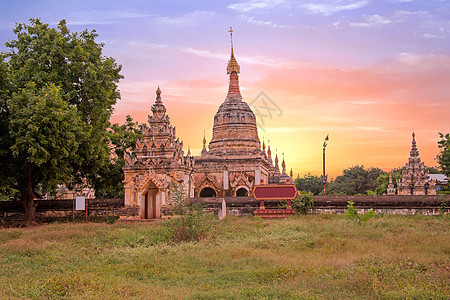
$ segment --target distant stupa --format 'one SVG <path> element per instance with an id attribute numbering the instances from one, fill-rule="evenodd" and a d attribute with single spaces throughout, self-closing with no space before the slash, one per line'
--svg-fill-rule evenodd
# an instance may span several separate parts
<path id="1" fill-rule="evenodd" d="M 435 186 L 435 181 L 429 181 L 428 171 L 425 168 L 424 164 L 419 156 L 415 139 L 415 134 L 413 131 L 412 136 L 412 149 L 411 147 L 409 162 L 405 166 L 405 171 L 403 171 L 403 176 L 402 180 L 398 179 L 397 181 L 398 193 L 400 195 L 436 195 Z"/>

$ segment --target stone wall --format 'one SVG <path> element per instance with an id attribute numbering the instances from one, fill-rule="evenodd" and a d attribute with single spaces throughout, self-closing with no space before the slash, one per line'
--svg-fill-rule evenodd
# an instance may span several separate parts
<path id="1" fill-rule="evenodd" d="M 348 201 L 353 201 L 356 209 L 362 213 L 372 209 L 378 213 L 391 214 L 400 214 L 404 215 L 413 214 L 437 215 L 442 211 L 442 207 L 446 207 L 446 212 L 449 213 L 450 203 L 450 195 L 432 196 L 411 196 L 389 195 L 370 196 L 364 195 L 353 196 L 337 195 L 329 196 L 313 196 L 314 206 L 313 213 L 334 213 L 341 214 L 345 212 Z M 222 203 L 222 199 L 226 200 L 227 214 L 232 215 L 252 215 L 255 209 L 259 209 L 259 202 L 252 197 L 219 197 L 217 198 L 193 198 L 190 202 L 205 205 L 205 209 L 217 214 L 221 208 Z M 275 208 L 279 207 L 279 201 L 265 201 L 265 208 Z"/>
<path id="2" fill-rule="evenodd" d="M 88 218 L 99 219 L 110 216 L 115 216 L 119 217 L 124 216 L 138 216 L 138 207 L 124 207 L 124 199 L 87 199 L 87 206 Z M 73 215 L 73 200 L 34 200 L 37 204 L 36 211 L 36 215 L 37 221 L 48 221 L 62 219 L 72 219 Z M 18 201 L 5 201 L 0 203 L 0 224 L 8 224 L 22 222 L 24 218 L 24 212 L 22 204 Z M 75 211 L 75 219 L 84 219 L 86 216 L 86 211 Z"/>
<path id="3" fill-rule="evenodd" d="M 376 213 L 393 214 L 401 214 L 405 215 L 412 214 L 419 214 L 436 215 L 440 213 L 443 207 L 447 207 L 446 212 L 449 213 L 450 203 L 450 195 L 441 195 L 437 196 L 425 195 L 377 195 L 371 196 L 365 195 L 351 196 L 331 195 L 329 196 L 314 196 L 314 213 L 344 213 L 346 209 L 348 201 L 353 201 L 356 209 L 362 213 L 372 208 Z"/>
<path id="4" fill-rule="evenodd" d="M 356 209 L 362 213 L 372 208 L 376 213 L 392 214 L 417 214 L 436 215 L 442 212 L 444 206 L 449 214 L 450 202 L 450 195 L 432 196 L 408 196 L 394 195 L 372 196 L 340 196 L 332 195 L 330 196 L 314 196 L 314 206 L 313 213 L 335 213 L 340 214 L 345 212 L 348 201 L 353 201 Z M 260 202 L 251 197 L 216 197 L 212 198 L 192 198 L 190 202 L 204 205 L 206 210 L 217 215 L 221 211 L 223 199 L 226 203 L 227 214 L 236 216 L 253 215 L 254 211 L 259 208 Z M 138 207 L 124 207 L 124 199 L 88 199 L 88 216 L 92 218 L 99 218 L 111 216 L 138 218 Z M 37 220 L 42 221 L 72 218 L 73 200 L 37 200 Z M 7 224 L 23 221 L 24 214 L 22 204 L 17 201 L 0 202 L 0 224 Z M 265 201 L 265 208 L 279 208 L 280 201 Z M 85 211 L 76 211 L 75 217 L 81 219 L 85 218 Z"/>

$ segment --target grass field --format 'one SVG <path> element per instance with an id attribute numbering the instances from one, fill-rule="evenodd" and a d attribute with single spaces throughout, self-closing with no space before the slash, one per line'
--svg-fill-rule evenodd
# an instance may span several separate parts
<path id="1" fill-rule="evenodd" d="M 248 217 L 242 218 L 228 217 L 223 221 L 209 222 L 210 230 L 203 240 L 196 242 L 173 242 L 169 226 L 163 222 L 134 224 L 74 223 L 53 224 L 21 229 L 0 229 L 0 299 L 28 298 L 35 299 L 130 299 L 190 298 L 195 299 L 354 299 L 360 298 L 373 299 L 450 299 L 450 218 L 446 216 L 381 216 L 359 224 L 337 215 L 308 215 L 282 220 L 266 220 Z"/>

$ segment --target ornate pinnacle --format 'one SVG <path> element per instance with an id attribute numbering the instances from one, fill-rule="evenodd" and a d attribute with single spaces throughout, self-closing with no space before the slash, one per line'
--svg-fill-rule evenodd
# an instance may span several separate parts
<path id="1" fill-rule="evenodd" d="M 410 153 L 410 157 L 418 157 L 419 155 L 419 151 L 417 149 L 417 145 L 415 139 L 415 134 L 413 131 L 412 136 L 412 147 Z"/>
<path id="2" fill-rule="evenodd" d="M 156 98 L 156 102 L 161 102 L 161 91 L 159 85 L 156 92 L 157 97 Z"/>
<path id="3" fill-rule="evenodd" d="M 233 31 L 231 26 L 229 32 L 230 32 L 231 46 L 231 56 L 227 66 L 227 74 L 231 74 L 233 72 L 240 73 L 240 67 L 237 62 L 234 56 L 233 45 L 232 39 L 232 35 Z"/>

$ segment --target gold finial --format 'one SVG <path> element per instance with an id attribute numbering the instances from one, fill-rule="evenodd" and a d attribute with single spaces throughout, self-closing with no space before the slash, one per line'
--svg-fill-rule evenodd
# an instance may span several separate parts
<path id="1" fill-rule="evenodd" d="M 240 73 L 240 67 L 237 62 L 234 56 L 233 44 L 232 35 L 233 31 L 231 26 L 228 32 L 230 32 L 231 52 L 231 56 L 227 66 L 227 74 L 231 74 L 233 72 Z"/>
<path id="2" fill-rule="evenodd" d="M 161 102 L 161 91 L 159 85 L 156 92 L 157 98 L 156 96 L 156 100 L 157 102 Z"/>
<path id="3" fill-rule="evenodd" d="M 203 145 L 205 148 L 206 142 L 205 131 L 204 133 Z"/>

